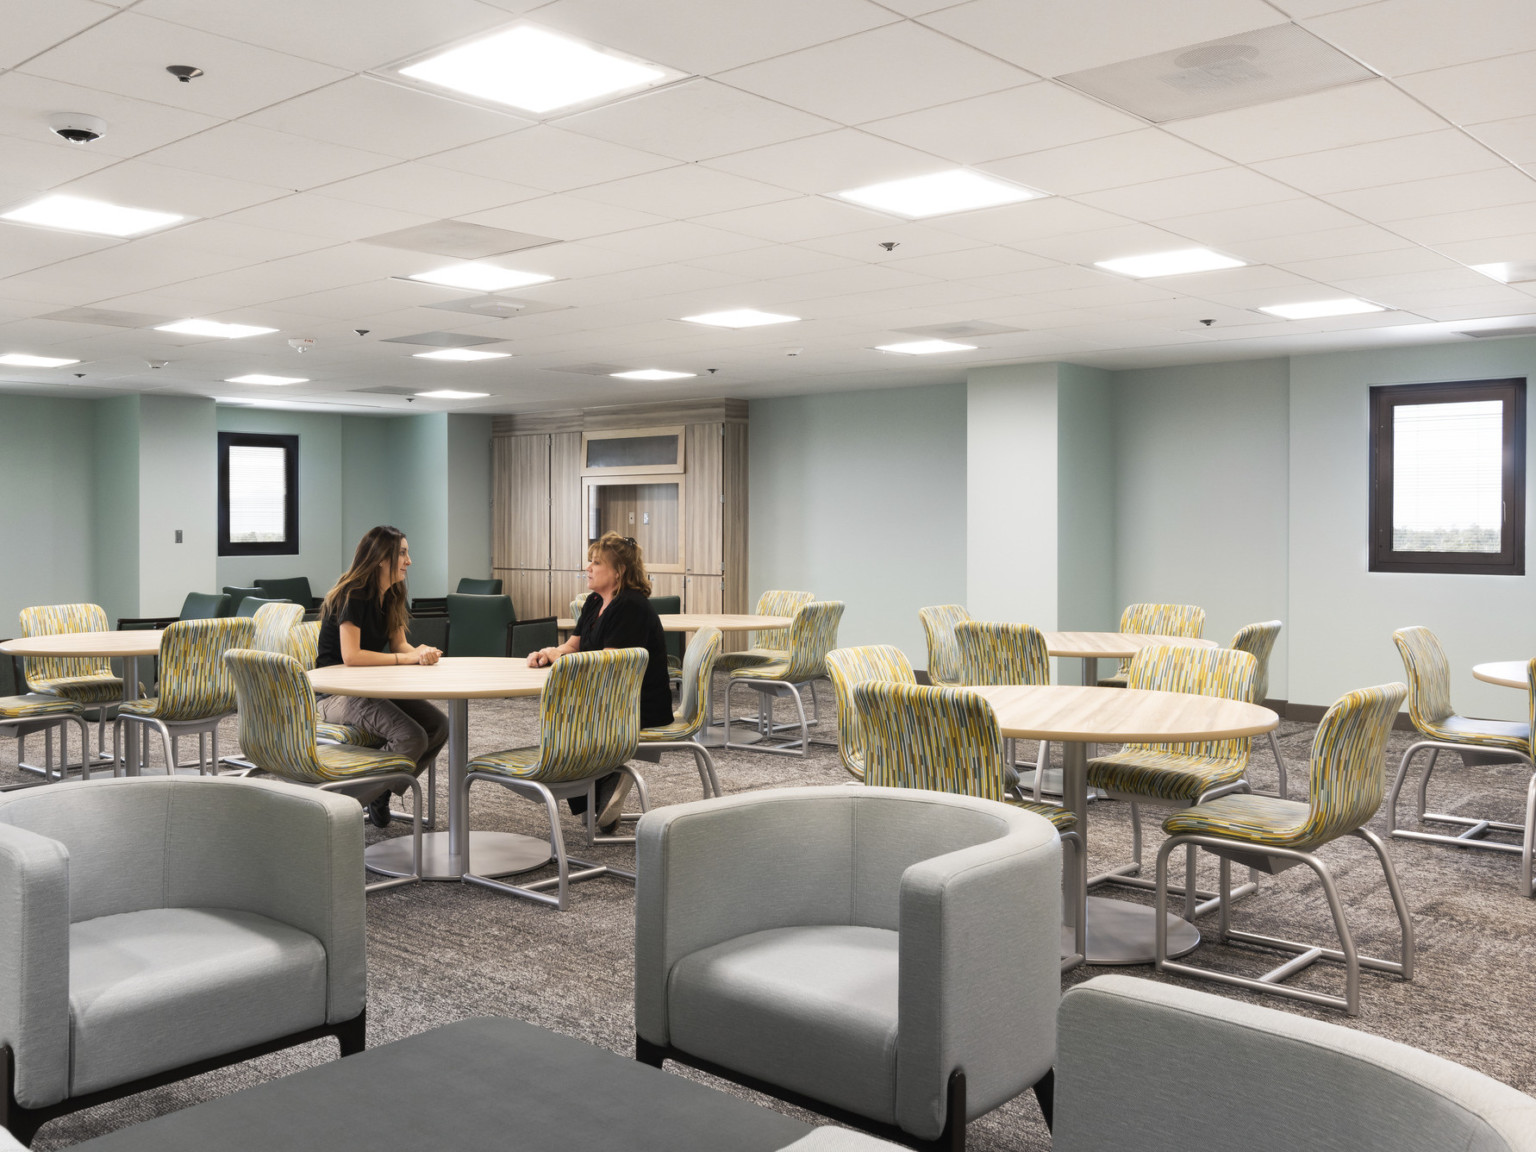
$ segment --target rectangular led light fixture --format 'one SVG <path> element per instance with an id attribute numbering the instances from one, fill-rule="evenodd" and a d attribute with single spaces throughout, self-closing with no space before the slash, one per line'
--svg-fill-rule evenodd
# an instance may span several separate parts
<path id="1" fill-rule="evenodd" d="M 1336 298 L 1332 299 L 1259 307 L 1260 312 L 1286 319 L 1298 320 L 1362 314 L 1385 311 L 1383 306 L 1355 298 Z"/>
<path id="2" fill-rule="evenodd" d="M 939 339 L 929 339 L 876 346 L 877 350 L 894 353 L 921 355 L 968 350 L 974 350 L 978 346 Z"/>
<path id="3" fill-rule="evenodd" d="M 609 375 L 615 378 L 644 381 L 660 381 L 696 377 L 697 373 L 657 369 L 651 369 L 633 370 L 613 373 Z"/>
<path id="4" fill-rule="evenodd" d="M 253 373 L 227 379 L 223 382 L 248 385 L 269 385 L 273 386 L 299 384 L 309 382 L 308 378 L 301 378 L 257 373 Z"/>
<path id="5" fill-rule="evenodd" d="M 541 114 L 655 86 L 680 78 L 686 74 L 643 62 L 526 23 L 432 55 L 398 69 L 400 75 L 487 101 Z"/>
<path id="6" fill-rule="evenodd" d="M 766 312 L 750 308 L 743 308 L 696 315 L 681 318 L 686 322 L 729 328 L 744 328 L 799 321 L 801 318 L 789 315 Z"/>
<path id="7" fill-rule="evenodd" d="M 0 354 L 0 365 L 21 367 L 52 368 L 65 366 L 80 363 L 78 359 L 48 357 L 17 353 Z"/>
<path id="8" fill-rule="evenodd" d="M 517 287 L 524 287 L 550 281 L 555 278 L 548 275 L 501 268 L 489 265 L 470 263 L 439 268 L 432 271 L 409 275 L 409 280 L 481 292 L 495 292 Z"/>
<path id="9" fill-rule="evenodd" d="M 413 357 L 449 361 L 477 361 L 509 357 L 511 353 L 483 351 L 472 348 L 443 348 L 428 352 L 414 353 Z"/>
<path id="10" fill-rule="evenodd" d="M 1522 283 L 1536 280 L 1536 261 L 1524 261 L 1503 262 L 1472 265 L 1472 269 L 1502 283 Z"/>
<path id="11" fill-rule="evenodd" d="M 186 219 L 183 215 L 122 206 L 87 198 L 62 194 L 51 194 L 0 216 L 4 220 L 50 228 L 118 237 L 135 236 L 171 225 Z"/>
<path id="12" fill-rule="evenodd" d="M 205 319 L 189 319 L 158 326 L 155 330 L 186 335 L 232 339 L 276 332 L 275 328 L 219 322 Z"/>
<path id="13" fill-rule="evenodd" d="M 837 193 L 838 197 L 860 205 L 911 218 L 924 218 L 1010 204 L 1041 197 L 1046 193 L 965 169 L 953 169 L 921 176 L 879 183 Z"/>
<path id="14" fill-rule="evenodd" d="M 1137 278 L 1159 277 L 1233 268 L 1246 266 L 1246 262 L 1226 256 L 1204 248 L 1192 248 L 1095 262 L 1095 267 Z"/>
<path id="15" fill-rule="evenodd" d="M 440 389 L 438 390 L 420 392 L 414 393 L 418 397 L 455 400 L 460 399 L 482 398 L 489 397 L 489 393 L 463 391 L 448 389 Z"/>

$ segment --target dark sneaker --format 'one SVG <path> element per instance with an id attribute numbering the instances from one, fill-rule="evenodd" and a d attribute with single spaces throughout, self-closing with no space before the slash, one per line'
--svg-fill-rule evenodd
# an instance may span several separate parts
<path id="1" fill-rule="evenodd" d="M 624 803 L 633 785 L 633 778 L 627 773 L 616 773 L 612 789 L 605 802 L 599 804 L 598 824 L 599 830 L 603 835 L 611 835 L 617 830 L 623 814 Z"/>
<path id="2" fill-rule="evenodd" d="M 391 822 L 391 810 L 390 806 L 392 795 L 390 791 L 385 791 L 371 801 L 366 808 L 369 821 L 374 827 L 382 829 L 388 827 Z"/>

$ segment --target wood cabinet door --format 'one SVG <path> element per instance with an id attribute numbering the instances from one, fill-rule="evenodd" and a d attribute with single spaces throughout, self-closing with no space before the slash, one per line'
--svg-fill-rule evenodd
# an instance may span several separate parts
<path id="1" fill-rule="evenodd" d="M 511 569 L 549 568 L 550 559 L 550 437 L 545 435 L 497 437 L 493 442 L 493 567 Z"/>

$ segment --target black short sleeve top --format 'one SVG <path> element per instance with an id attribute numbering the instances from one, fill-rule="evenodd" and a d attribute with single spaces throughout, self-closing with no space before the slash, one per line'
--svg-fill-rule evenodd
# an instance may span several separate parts
<path id="1" fill-rule="evenodd" d="M 644 594 L 635 589 L 625 589 L 616 594 L 606 610 L 602 610 L 602 597 L 595 592 L 588 596 L 576 625 L 581 651 L 634 647 L 644 647 L 649 655 L 640 693 L 640 723 L 646 728 L 663 726 L 672 722 L 673 717 L 664 632 L 659 617 Z"/>
<path id="2" fill-rule="evenodd" d="M 364 650 L 385 653 L 392 651 L 383 606 L 376 597 L 354 597 L 343 602 L 339 613 L 326 613 L 322 618 L 318 643 L 316 667 L 340 665 L 344 663 L 340 641 L 340 623 L 356 624 L 360 631 L 360 647 Z"/>

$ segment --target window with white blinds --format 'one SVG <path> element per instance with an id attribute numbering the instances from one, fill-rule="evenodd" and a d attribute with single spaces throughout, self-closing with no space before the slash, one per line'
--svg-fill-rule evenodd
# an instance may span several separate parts
<path id="1" fill-rule="evenodd" d="M 219 436 L 219 555 L 297 554 L 298 548 L 297 497 L 297 436 L 221 432 Z"/>

